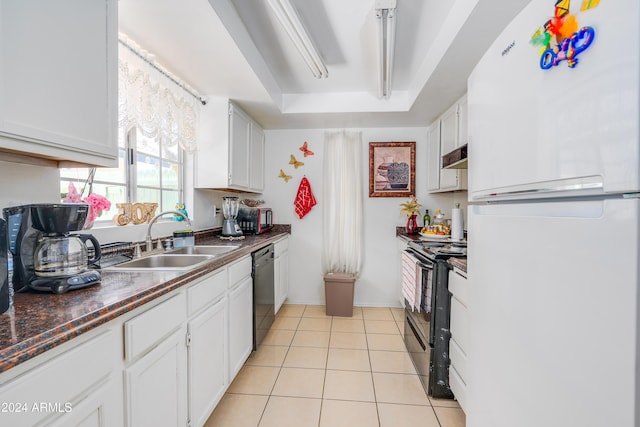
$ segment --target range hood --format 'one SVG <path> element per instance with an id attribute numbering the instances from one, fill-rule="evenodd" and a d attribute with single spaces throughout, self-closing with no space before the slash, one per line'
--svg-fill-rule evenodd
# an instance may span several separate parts
<path id="1" fill-rule="evenodd" d="M 442 169 L 467 169 L 467 144 L 465 144 L 448 153 L 442 156 Z"/>

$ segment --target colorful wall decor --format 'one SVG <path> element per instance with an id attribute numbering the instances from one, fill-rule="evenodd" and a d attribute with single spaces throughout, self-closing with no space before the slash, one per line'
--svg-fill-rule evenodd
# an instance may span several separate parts
<path id="1" fill-rule="evenodd" d="M 278 177 L 283 179 L 287 184 L 288 182 L 292 177 L 291 175 L 287 175 L 283 170 L 284 169 L 280 169 L 280 173 L 279 173 Z"/>
<path id="2" fill-rule="evenodd" d="M 408 197 L 415 194 L 415 160 L 416 142 L 369 142 L 369 197 Z"/>
<path id="3" fill-rule="evenodd" d="M 291 154 L 289 164 L 293 165 L 296 170 L 299 167 L 304 165 L 304 163 L 300 161 L 297 160 L 293 154 Z"/>
<path id="4" fill-rule="evenodd" d="M 575 68 L 578 63 L 578 56 L 590 47 L 595 37 L 594 27 L 586 26 L 579 28 L 577 17 L 570 13 L 571 0 L 556 0 L 554 10 L 554 16 L 541 27 L 536 30 L 529 42 L 534 46 L 540 48 L 540 56 L 539 65 L 544 71 L 558 65 L 563 61 L 567 61 L 569 68 Z M 581 11 L 585 11 L 597 7 L 599 0 L 583 0 Z"/>
<path id="5" fill-rule="evenodd" d="M 309 149 L 308 148 L 308 143 L 306 140 L 303 145 L 300 148 L 299 146 L 300 151 L 302 151 L 305 157 L 314 155 L 314 152 Z"/>

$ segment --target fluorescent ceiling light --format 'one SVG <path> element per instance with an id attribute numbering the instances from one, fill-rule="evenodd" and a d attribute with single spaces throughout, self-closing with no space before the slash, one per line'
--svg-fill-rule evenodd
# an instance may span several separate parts
<path id="1" fill-rule="evenodd" d="M 316 78 L 328 77 L 328 71 L 323 61 L 299 18 L 299 17 L 289 0 L 269 0 L 270 5 L 284 29 L 293 42 L 306 63 L 309 67 Z"/>
<path id="2" fill-rule="evenodd" d="M 389 98 L 391 91 L 391 78 L 393 66 L 394 47 L 395 37 L 395 26 L 396 0 L 375 0 L 376 18 L 378 23 L 379 71 L 379 98 Z"/>

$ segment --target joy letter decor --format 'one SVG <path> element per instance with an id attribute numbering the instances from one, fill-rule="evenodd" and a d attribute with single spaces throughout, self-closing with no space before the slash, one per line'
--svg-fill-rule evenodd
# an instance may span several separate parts
<path id="1" fill-rule="evenodd" d="M 144 202 L 146 203 L 121 203 L 115 204 L 120 211 L 119 215 L 115 215 L 113 219 L 116 224 L 120 226 L 126 225 L 132 222 L 135 224 L 141 224 L 149 222 L 155 215 L 158 205 L 157 203 Z"/>

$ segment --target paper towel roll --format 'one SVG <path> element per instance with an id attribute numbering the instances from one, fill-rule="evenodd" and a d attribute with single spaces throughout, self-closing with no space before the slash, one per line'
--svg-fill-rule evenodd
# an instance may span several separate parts
<path id="1" fill-rule="evenodd" d="M 454 208 L 452 211 L 451 234 L 451 239 L 456 241 L 463 240 L 463 231 L 464 227 L 463 220 L 463 214 L 462 210 L 458 208 Z"/>

